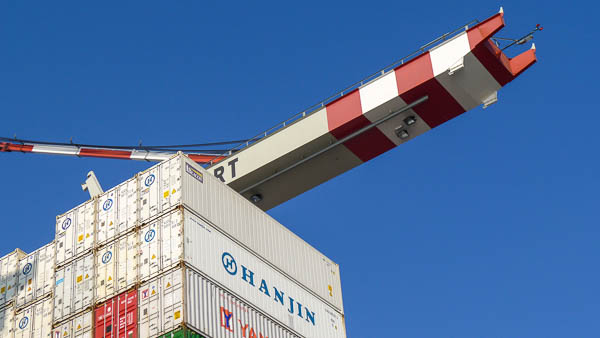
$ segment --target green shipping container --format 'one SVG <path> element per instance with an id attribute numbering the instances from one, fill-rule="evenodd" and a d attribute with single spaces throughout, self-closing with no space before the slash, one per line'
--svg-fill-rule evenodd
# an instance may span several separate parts
<path id="1" fill-rule="evenodd" d="M 185 328 L 181 328 L 176 330 L 175 330 L 160 336 L 157 338 L 207 338 L 202 335 L 197 333 L 196 333 L 189 329 Z"/>

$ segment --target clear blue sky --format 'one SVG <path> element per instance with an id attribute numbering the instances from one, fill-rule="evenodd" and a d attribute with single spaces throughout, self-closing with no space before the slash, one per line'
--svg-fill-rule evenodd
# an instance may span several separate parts
<path id="1" fill-rule="evenodd" d="M 501 36 L 519 36 L 540 22 L 546 29 L 535 38 L 539 62 L 500 92 L 499 103 L 485 110 L 476 109 L 268 212 L 274 217 L 341 265 L 348 337 L 599 337 L 600 234 L 598 217 L 600 181 L 597 96 L 598 86 L 596 5 L 531 1 L 479 2 L 430 1 L 424 2 L 299 2 L 206 4 L 200 1 L 114 2 L 93 6 L 79 2 L 3 2 L 0 9 L 0 135 L 25 138 L 107 144 L 151 144 L 192 143 L 250 137 L 413 50 L 441 34 L 473 19 L 491 17 L 503 4 L 507 25 Z M 29 252 L 53 239 L 54 217 L 89 198 L 79 187 L 89 169 L 95 171 L 106 189 L 150 166 L 143 162 L 0 153 L 1 221 L 0 251 L 4 254 L 17 247 Z"/>

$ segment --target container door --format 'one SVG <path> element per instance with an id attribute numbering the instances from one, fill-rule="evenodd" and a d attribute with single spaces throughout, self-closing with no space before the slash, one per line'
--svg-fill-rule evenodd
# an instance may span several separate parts
<path id="1" fill-rule="evenodd" d="M 78 208 L 77 212 L 76 227 L 76 238 L 75 255 L 79 255 L 89 250 L 91 250 L 94 244 L 94 239 L 95 235 L 94 230 L 95 218 L 94 205 L 93 201 L 90 201 Z"/>
<path id="2" fill-rule="evenodd" d="M 160 171 L 160 182 L 161 212 L 164 212 L 169 210 L 180 203 L 181 177 L 181 157 L 176 157 L 164 162 L 159 165 Z"/>
<path id="3" fill-rule="evenodd" d="M 14 310 L 11 306 L 0 310 L 0 338 L 13 338 L 14 326 Z"/>
<path id="4" fill-rule="evenodd" d="M 182 323 L 183 317 L 183 296 L 182 273 L 181 268 L 166 274 L 161 279 L 162 292 L 163 302 L 162 306 L 163 314 L 163 324 L 162 331 L 169 331 L 174 329 Z"/>
<path id="5" fill-rule="evenodd" d="M 159 207 L 159 201 L 158 197 L 159 191 L 159 171 L 156 166 L 139 175 L 139 203 L 140 221 L 143 223 L 149 220 L 160 212 Z"/>
<path id="6" fill-rule="evenodd" d="M 125 290 L 134 285 L 137 281 L 137 233 L 132 233 L 124 237 L 120 238 L 118 241 L 117 264 L 117 292 Z"/>
<path id="7" fill-rule="evenodd" d="M 158 233 L 159 229 L 158 220 L 142 228 L 139 234 L 140 252 L 139 258 L 140 280 L 144 281 L 158 275 L 160 268 L 159 235 Z"/>
<path id="8" fill-rule="evenodd" d="M 24 305 L 34 300 L 35 290 L 34 286 L 36 282 L 35 278 L 36 274 L 36 270 L 38 269 L 37 263 L 38 251 L 33 253 L 20 260 L 18 274 L 17 307 L 24 306 Z"/>
<path id="9" fill-rule="evenodd" d="M 133 290 L 118 296 L 118 302 L 117 319 L 115 322 L 117 326 L 117 338 L 137 338 L 137 307 L 138 303 L 137 299 L 137 290 Z"/>
<path id="10" fill-rule="evenodd" d="M 158 335 L 162 326 L 161 323 L 160 313 L 159 280 L 156 279 L 145 284 L 140 288 L 138 296 L 139 298 L 139 337 L 150 337 Z"/>
<path id="11" fill-rule="evenodd" d="M 164 271 L 180 262 L 183 258 L 183 216 L 181 211 L 177 210 L 161 218 L 161 229 L 160 233 L 161 253 L 161 271 Z"/>
<path id="12" fill-rule="evenodd" d="M 54 331 L 55 337 L 52 338 L 72 338 L 72 321 L 68 321 L 66 322 L 59 327 L 61 328 Z"/>
<path id="13" fill-rule="evenodd" d="M 73 257 L 74 251 L 74 235 L 76 226 L 75 221 L 76 212 L 72 210 L 61 216 L 57 218 L 56 231 L 56 240 L 57 244 L 56 259 L 58 265 Z"/>
<path id="14" fill-rule="evenodd" d="M 55 245 L 56 244 L 52 243 L 39 250 L 37 261 L 37 265 L 35 281 L 35 294 L 37 298 L 38 298 L 51 292 L 53 287 L 54 275 L 54 265 Z"/>
<path id="15" fill-rule="evenodd" d="M 131 179 L 117 187 L 119 191 L 118 216 L 118 230 L 119 234 L 125 233 L 136 226 L 138 209 L 137 202 L 137 179 Z"/>
<path id="16" fill-rule="evenodd" d="M 32 337 L 32 330 L 33 314 L 34 312 L 31 306 L 15 316 L 15 338 L 28 338 Z"/>
<path id="17" fill-rule="evenodd" d="M 118 193 L 116 188 L 105 193 L 98 198 L 98 221 L 96 233 L 97 237 L 96 239 L 99 244 L 103 244 L 111 240 L 115 237 L 118 220 L 117 218 L 118 214 Z"/>
<path id="18" fill-rule="evenodd" d="M 97 273 L 96 278 L 96 296 L 99 302 L 107 298 L 112 297 L 115 291 L 115 263 L 117 256 L 114 247 L 115 245 L 113 241 L 102 249 L 98 251 L 96 258 Z"/>
<path id="19" fill-rule="evenodd" d="M 8 273 L 7 284 L 6 299 L 6 303 L 12 300 L 16 297 L 18 281 L 19 269 L 19 254 L 15 253 L 16 254 L 11 254 L 8 258 Z"/>
<path id="20" fill-rule="evenodd" d="M 73 321 L 72 329 L 73 331 L 73 338 L 93 338 L 93 331 L 92 327 L 93 321 L 93 312 L 89 311 L 77 317 Z"/>

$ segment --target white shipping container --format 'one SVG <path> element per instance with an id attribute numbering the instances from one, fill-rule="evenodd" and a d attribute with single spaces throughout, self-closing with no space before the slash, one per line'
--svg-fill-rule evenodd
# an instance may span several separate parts
<path id="1" fill-rule="evenodd" d="M 90 310 L 74 318 L 63 323 L 54 329 L 54 337 L 59 338 L 94 338 L 93 325 L 93 311 Z"/>
<path id="2" fill-rule="evenodd" d="M 0 308 L 0 338 L 13 338 L 14 328 L 14 310 L 13 306 L 8 306 L 6 307 Z"/>
<path id="3" fill-rule="evenodd" d="M 16 250 L 0 258 L 0 307 L 14 300 L 17 294 L 18 285 L 19 263 L 20 260 L 27 255 L 21 249 L 14 249 Z"/>
<path id="4" fill-rule="evenodd" d="M 109 243 L 97 251 L 96 258 L 96 298 L 95 302 L 99 303 L 120 293 L 135 285 L 137 281 L 137 233 L 132 232 L 114 241 Z"/>
<path id="5" fill-rule="evenodd" d="M 304 336 L 309 337 L 345 337 L 345 330 L 343 316 L 331 306 L 259 258 L 253 253 L 242 247 L 198 217 L 187 210 L 184 213 L 184 224 L 185 244 L 184 248 L 185 262 L 233 292 L 252 305 Z"/>
<path id="6" fill-rule="evenodd" d="M 49 297 L 44 300 L 33 304 L 27 307 L 15 315 L 14 325 L 14 338 L 52 338 L 52 314 L 53 302 L 52 298 Z"/>
<path id="7" fill-rule="evenodd" d="M 183 260 L 183 220 L 181 211 L 175 209 L 175 211 L 164 215 L 148 224 L 140 229 L 139 238 L 140 247 L 139 262 L 140 272 L 139 276 L 141 281 L 145 281 L 155 277 L 158 273 L 169 269 Z"/>
<path id="8" fill-rule="evenodd" d="M 96 217 L 95 206 L 96 200 L 90 200 L 64 214 L 57 217 L 56 226 L 56 235 L 55 239 L 56 247 L 56 265 L 61 266 L 75 258 L 80 256 L 92 250 L 95 244 L 95 221 Z"/>
<path id="9" fill-rule="evenodd" d="M 338 311 L 343 313 L 343 307 L 339 266 L 276 221 L 249 201 L 184 155 L 178 155 L 138 174 L 140 222 L 146 223 L 179 205 L 184 205 L 208 220 L 248 248 L 276 266 L 292 278 L 304 285 L 335 307 Z"/>
<path id="10" fill-rule="evenodd" d="M 54 272 L 55 244 L 52 242 L 37 250 L 21 259 L 19 263 L 18 282 L 17 307 L 20 308 L 49 294 L 53 288 Z"/>
<path id="11" fill-rule="evenodd" d="M 54 321 L 58 322 L 93 305 L 95 288 L 94 259 L 94 254 L 88 254 L 69 263 L 65 266 L 57 270 L 55 274 L 54 301 Z"/>
<path id="12" fill-rule="evenodd" d="M 98 222 L 96 232 L 96 240 L 98 245 L 102 245 L 135 228 L 137 221 L 137 181 L 135 177 L 125 182 L 99 196 L 97 204 L 98 216 Z"/>
<path id="13" fill-rule="evenodd" d="M 152 337 L 177 329 L 182 323 L 195 331 L 214 338 L 237 337 L 256 337 L 283 338 L 300 337 L 281 325 L 264 315 L 222 288 L 211 282 L 192 270 L 185 268 L 179 268 L 170 271 L 153 280 L 141 285 L 138 291 L 139 331 L 139 337 Z"/>

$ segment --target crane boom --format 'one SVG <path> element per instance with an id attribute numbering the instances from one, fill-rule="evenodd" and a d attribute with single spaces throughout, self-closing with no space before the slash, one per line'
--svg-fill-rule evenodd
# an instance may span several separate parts
<path id="1" fill-rule="evenodd" d="M 203 154 L 188 154 L 192 160 L 206 165 L 211 172 L 223 182 L 253 201 L 263 210 L 268 210 L 322 183 L 386 152 L 480 105 L 484 108 L 497 101 L 497 91 L 511 81 L 536 62 L 535 46 L 511 59 L 490 38 L 505 26 L 504 13 L 500 12 L 481 22 L 444 35 L 421 48 L 406 59 L 383 70 L 375 76 L 323 102 L 318 106 L 279 125 L 223 155 Z M 0 143 L 0 151 L 14 151 L 153 161 L 161 161 L 172 156 L 173 152 L 148 150 L 99 149 L 60 145 Z"/>

